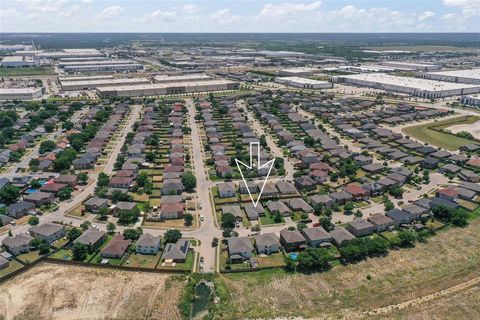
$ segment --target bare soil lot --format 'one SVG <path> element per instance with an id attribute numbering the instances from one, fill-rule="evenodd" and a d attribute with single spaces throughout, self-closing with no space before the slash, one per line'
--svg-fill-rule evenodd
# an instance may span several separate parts
<path id="1" fill-rule="evenodd" d="M 182 283 L 175 280 L 170 275 L 120 271 L 43 263 L 28 271 L 0 285 L 0 320 L 20 319 L 24 320 L 33 319 L 37 320 L 50 319 L 178 319 L 182 318 L 176 306 L 183 287 Z"/>
<path id="2" fill-rule="evenodd" d="M 245 274 L 222 275 L 225 284 L 226 298 L 218 308 L 216 318 L 221 319 L 237 319 L 239 314 L 247 318 L 266 318 L 292 316 L 324 318 L 408 318 L 411 314 L 415 319 L 436 318 L 425 312 L 431 305 L 439 319 L 444 317 L 443 311 L 453 311 L 457 318 L 478 319 L 478 303 L 465 307 L 466 303 L 455 305 L 457 300 L 473 301 L 478 297 L 480 270 L 480 251 L 477 246 L 480 241 L 480 219 L 476 219 L 465 229 L 453 228 L 440 233 L 432 238 L 425 244 L 417 244 L 416 248 L 393 251 L 386 257 L 372 259 L 353 265 L 335 267 L 329 272 L 310 275 L 297 274 L 291 275 L 284 272 L 270 270 Z M 367 314 L 370 311 L 404 303 L 412 300 L 416 301 L 403 308 L 394 308 L 381 315 Z M 456 290 L 449 290 L 446 295 L 437 293 L 458 286 Z M 432 299 L 417 299 L 434 294 Z M 470 285 L 462 287 L 468 281 Z"/>

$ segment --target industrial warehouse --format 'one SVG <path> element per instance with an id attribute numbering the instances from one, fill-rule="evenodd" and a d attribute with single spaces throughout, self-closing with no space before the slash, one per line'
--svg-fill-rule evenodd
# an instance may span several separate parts
<path id="1" fill-rule="evenodd" d="M 221 91 L 228 90 L 235 90 L 239 88 L 239 83 L 237 82 L 226 80 L 212 80 L 208 81 L 205 81 L 169 83 L 162 83 L 138 85 L 122 86 L 101 87 L 97 89 L 98 93 L 101 97 L 115 97 L 122 96 L 133 97 L 154 96 L 170 94 L 195 93 L 198 92 Z"/>
<path id="2" fill-rule="evenodd" d="M 61 81 L 61 84 L 64 91 L 90 90 L 95 89 L 101 87 L 109 87 L 117 85 L 121 86 L 128 85 L 133 85 L 146 84 L 150 83 L 150 80 L 146 78 L 116 78 L 114 79 L 93 79 L 89 80 L 67 81 Z"/>
<path id="3" fill-rule="evenodd" d="M 143 65 L 137 63 L 105 64 L 92 64 L 84 64 L 66 65 L 62 68 L 68 73 L 83 72 L 108 72 L 129 71 L 138 71 L 143 69 Z"/>
<path id="4" fill-rule="evenodd" d="M 328 89 L 333 87 L 333 84 L 330 82 L 310 79 L 298 77 L 280 77 L 275 79 L 275 82 L 286 85 L 299 88 L 308 89 Z"/>
<path id="5" fill-rule="evenodd" d="M 208 80 L 212 79 L 211 77 L 205 74 L 185 74 L 183 75 L 158 75 L 154 77 L 154 82 L 157 83 L 171 83 L 178 82 L 193 81 L 197 81 Z"/>
<path id="6" fill-rule="evenodd" d="M 480 92 L 480 85 L 475 85 L 436 81 L 432 80 L 389 75 L 384 73 L 369 73 L 367 74 L 345 75 L 336 77 L 336 80 L 347 84 L 384 90 L 390 92 L 396 92 L 429 99 L 441 98 L 459 95 L 466 95 Z"/>
<path id="7" fill-rule="evenodd" d="M 381 64 L 386 66 L 393 67 L 398 70 L 411 70 L 424 71 L 437 70 L 441 69 L 441 66 L 436 64 L 418 63 L 411 62 L 389 61 L 385 61 Z"/>
<path id="8" fill-rule="evenodd" d="M 427 79 L 459 83 L 480 84 L 480 69 L 467 69 L 463 70 L 453 70 L 449 71 L 429 72 L 419 74 L 419 77 Z"/>
<path id="9" fill-rule="evenodd" d="M 0 100 L 32 100 L 41 98 L 43 94 L 43 88 L 35 88 L 31 87 L 33 88 L 0 88 Z"/>

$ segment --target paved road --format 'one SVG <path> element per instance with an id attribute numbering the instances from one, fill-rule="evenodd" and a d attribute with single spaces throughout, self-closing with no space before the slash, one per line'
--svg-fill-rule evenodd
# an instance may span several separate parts
<path id="1" fill-rule="evenodd" d="M 295 171 L 294 166 L 295 159 L 291 158 L 284 157 L 282 149 L 275 143 L 270 134 L 265 131 L 261 124 L 256 118 L 253 112 L 248 110 L 247 109 L 246 105 L 242 99 L 237 106 L 243 107 L 247 116 L 248 120 L 258 137 L 265 134 L 267 144 L 271 151 L 274 157 L 280 157 L 284 158 L 284 167 L 286 171 L 285 180 L 293 181 L 293 175 Z"/>
<path id="2" fill-rule="evenodd" d="M 194 118 L 196 111 L 192 99 L 186 100 L 189 113 L 189 121 L 191 129 L 192 151 L 194 171 L 197 181 L 197 193 L 198 201 L 202 204 L 202 208 L 199 213 L 204 216 L 204 221 L 201 222 L 200 228 L 189 232 L 182 232 L 186 236 L 193 237 L 200 241 L 201 245 L 197 248 L 201 257 L 202 255 L 205 259 L 203 272 L 216 272 L 216 249 L 211 246 L 211 242 L 214 237 L 221 238 L 221 231 L 216 228 L 214 221 L 214 212 L 210 198 L 210 188 L 214 185 L 211 181 L 207 180 L 207 176 L 204 167 L 204 155 L 202 148 L 199 128 Z"/>

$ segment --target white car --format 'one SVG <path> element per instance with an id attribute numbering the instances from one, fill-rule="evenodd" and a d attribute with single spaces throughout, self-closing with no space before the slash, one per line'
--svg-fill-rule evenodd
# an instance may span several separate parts
<path id="1" fill-rule="evenodd" d="M 203 221 L 205 220 L 205 216 L 204 215 L 200 215 L 200 220 Z"/>

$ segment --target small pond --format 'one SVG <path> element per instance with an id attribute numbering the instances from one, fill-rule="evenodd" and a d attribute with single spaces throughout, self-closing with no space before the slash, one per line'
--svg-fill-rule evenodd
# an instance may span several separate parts
<path id="1" fill-rule="evenodd" d="M 204 282 L 201 282 L 196 286 L 195 291 L 195 295 L 192 308 L 192 315 L 193 317 L 197 316 L 200 312 L 206 311 L 212 292 L 209 286 Z"/>

